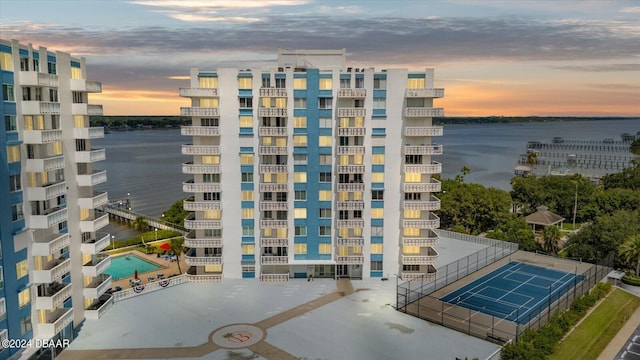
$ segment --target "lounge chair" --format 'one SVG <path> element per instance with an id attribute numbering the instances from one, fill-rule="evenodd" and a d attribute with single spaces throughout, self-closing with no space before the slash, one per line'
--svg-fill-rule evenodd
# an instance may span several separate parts
<path id="1" fill-rule="evenodd" d="M 151 277 L 153 276 L 147 278 L 148 282 L 151 282 L 155 280 L 155 277 Z"/>
<path id="2" fill-rule="evenodd" d="M 119 286 L 115 286 L 115 290 L 113 291 L 121 291 L 122 289 L 123 288 Z"/>

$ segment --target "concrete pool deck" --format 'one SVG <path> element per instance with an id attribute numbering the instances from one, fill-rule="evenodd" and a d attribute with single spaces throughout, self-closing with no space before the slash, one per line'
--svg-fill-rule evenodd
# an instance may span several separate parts
<path id="1" fill-rule="evenodd" d="M 173 275 L 177 275 L 180 273 L 178 269 L 178 263 L 174 261 L 172 262 L 165 260 L 162 258 L 157 258 L 156 254 L 152 254 L 148 255 L 135 250 L 125 252 L 112 255 L 112 257 L 118 257 L 132 254 L 161 267 L 150 272 L 140 273 L 138 277 L 141 281 L 141 285 L 150 282 L 146 279 L 149 277 L 153 277 L 157 280 L 157 274 L 164 274 L 165 278 Z M 133 280 L 135 276 L 131 276 L 112 281 L 112 288 L 119 286 L 126 290 L 131 287 L 129 280 Z M 188 267 L 184 261 L 184 255 L 180 255 L 180 267 L 184 273 Z"/>

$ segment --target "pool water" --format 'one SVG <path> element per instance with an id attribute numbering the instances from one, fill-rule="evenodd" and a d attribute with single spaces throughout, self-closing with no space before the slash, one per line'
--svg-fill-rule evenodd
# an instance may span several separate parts
<path id="1" fill-rule="evenodd" d="M 137 270 L 139 274 L 159 269 L 162 267 L 132 254 L 120 256 L 111 258 L 111 265 L 104 272 L 112 276 L 113 280 L 117 280 L 122 278 L 134 276 L 135 271 Z"/>

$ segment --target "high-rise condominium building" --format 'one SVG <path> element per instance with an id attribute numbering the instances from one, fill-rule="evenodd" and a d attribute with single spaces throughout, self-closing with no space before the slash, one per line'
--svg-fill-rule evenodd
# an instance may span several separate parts
<path id="1" fill-rule="evenodd" d="M 225 278 L 259 278 L 265 281 L 282 281 L 295 277 L 342 277 L 363 278 L 399 275 L 403 279 L 434 279 L 436 270 L 438 217 L 431 212 L 439 209 L 440 203 L 433 193 L 440 191 L 440 183 L 431 177 L 441 172 L 441 165 L 432 158 L 442 153 L 442 146 L 432 142 L 432 136 L 442 136 L 442 127 L 432 126 L 432 117 L 443 116 L 443 109 L 433 107 L 434 98 L 442 98 L 444 90 L 434 88 L 434 71 L 430 69 L 416 72 L 405 69 L 376 70 L 372 68 L 347 67 L 345 50 L 279 50 L 277 63 L 270 68 L 245 69 L 223 68 L 207 71 L 192 68 L 189 88 L 180 89 L 180 96 L 191 98 L 191 106 L 182 108 L 181 115 L 192 117 L 192 124 L 182 128 L 182 134 L 192 138 L 192 143 L 182 146 L 182 153 L 193 158 L 183 165 L 183 173 L 193 176 L 183 184 L 184 191 L 193 195 L 184 202 L 184 209 L 195 212 L 185 220 L 188 273 L 191 281 L 216 281 Z"/>
<path id="2" fill-rule="evenodd" d="M 111 277 L 101 273 L 110 263 L 108 256 L 98 253 L 110 242 L 109 235 L 98 231 L 109 223 L 108 215 L 96 210 L 108 201 L 107 194 L 94 191 L 92 187 L 106 181 L 106 173 L 95 168 L 93 163 L 105 159 L 105 150 L 91 148 L 92 139 L 104 137 L 103 128 L 89 128 L 89 116 L 102 114 L 102 106 L 88 104 L 88 93 L 101 93 L 101 83 L 86 80 L 85 60 L 62 52 L 54 52 L 13 41 L 0 40 L 0 76 L 2 100 L 0 104 L 0 238 L 0 339 L 38 339 L 51 340 L 72 339 L 75 327 L 87 318 L 98 318 L 112 303 L 111 297 L 104 292 L 110 287 Z M 25 349 L 0 349 L 0 359 L 18 356 L 20 350 L 25 358 L 29 352 L 57 351 L 51 348 L 32 348 Z"/>

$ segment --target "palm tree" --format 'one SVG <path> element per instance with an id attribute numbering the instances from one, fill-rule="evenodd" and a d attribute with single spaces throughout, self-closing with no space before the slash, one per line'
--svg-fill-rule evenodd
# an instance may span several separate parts
<path id="1" fill-rule="evenodd" d="M 560 233 L 558 227 L 553 225 L 545 226 L 543 230 L 543 250 L 549 253 L 554 254 L 558 253 L 559 247 L 558 243 L 560 239 Z"/>
<path id="2" fill-rule="evenodd" d="M 136 230 L 140 231 L 144 231 L 148 229 L 149 224 L 147 220 L 142 216 L 137 216 L 136 219 L 131 222 L 131 226 Z"/>
<path id="3" fill-rule="evenodd" d="M 535 165 L 538 164 L 538 156 L 537 152 L 533 151 L 531 151 L 527 153 L 527 161 L 526 159 L 527 164 L 531 165 Z"/>
<path id="4" fill-rule="evenodd" d="M 636 276 L 640 276 L 640 234 L 636 234 L 628 237 L 624 243 L 619 247 L 619 253 L 624 259 L 630 263 L 635 263 L 636 271 Z"/>
<path id="5" fill-rule="evenodd" d="M 181 268 L 180 265 L 180 255 L 184 254 L 184 249 L 183 245 L 184 241 L 184 238 L 180 237 L 181 238 L 175 238 L 171 240 L 170 241 L 171 250 L 176 257 L 178 266 L 179 273 L 182 274 Z"/>

